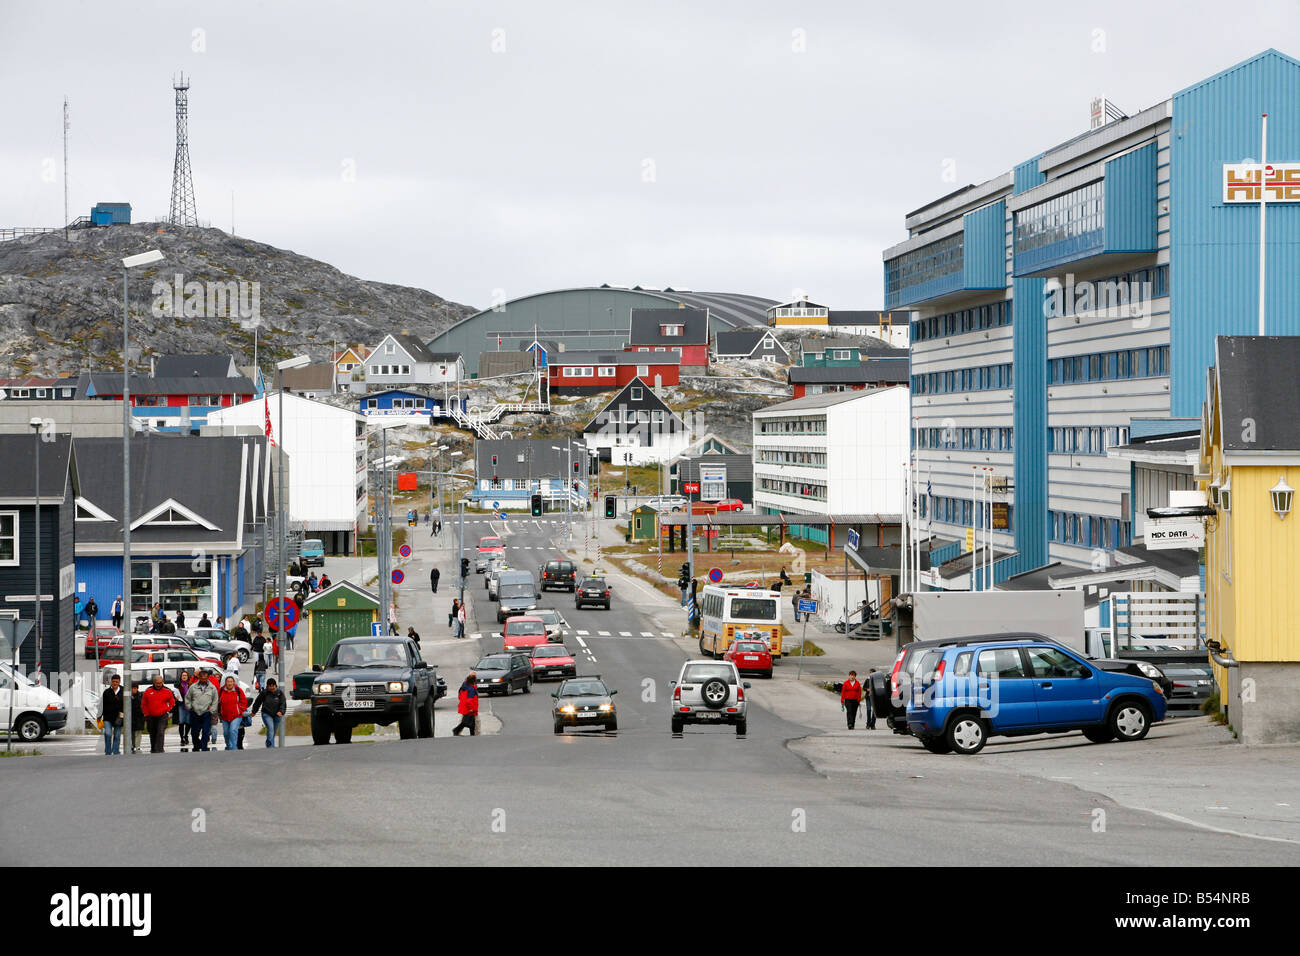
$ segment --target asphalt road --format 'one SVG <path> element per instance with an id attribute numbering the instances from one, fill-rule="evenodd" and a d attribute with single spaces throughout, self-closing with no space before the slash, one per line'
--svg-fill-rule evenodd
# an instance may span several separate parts
<path id="1" fill-rule="evenodd" d="M 171 753 L 132 759 L 128 774 L 118 762 L 56 756 L 6 761 L 0 793 L 0 864 L 120 864 L 124 845 L 140 863 L 202 840 L 204 862 L 219 864 L 437 864 L 518 863 L 545 865 L 641 863 L 669 865 L 794 864 L 921 865 L 1295 865 L 1300 855 L 1293 845 L 1214 834 L 1126 807 L 1074 785 L 954 758 L 935 760 L 919 750 L 893 755 L 890 771 L 819 774 L 787 744 L 816 732 L 763 709 L 764 681 L 753 679 L 748 735 L 739 739 L 731 728 L 692 728 L 676 739 L 669 731 L 667 694 L 686 654 L 662 634 L 680 630 L 681 612 L 652 597 L 645 585 L 616 578 L 613 610 L 575 609 L 570 594 L 549 591 L 542 604 L 560 609 L 571 625 L 568 646 L 577 653 L 581 673 L 599 673 L 618 691 L 619 732 L 551 732 L 549 684 L 491 702 L 503 728 L 496 736 L 381 742 L 210 755 Z M 505 541 L 513 567 L 533 568 L 560 553 L 552 534 L 562 534 L 562 523 L 513 518 Z M 475 614 L 484 652 L 500 648 L 493 610 L 475 574 Z M 452 700 L 437 709 L 437 722 L 456 720 Z M 487 525 L 466 524 L 466 542 L 474 543 Z"/>

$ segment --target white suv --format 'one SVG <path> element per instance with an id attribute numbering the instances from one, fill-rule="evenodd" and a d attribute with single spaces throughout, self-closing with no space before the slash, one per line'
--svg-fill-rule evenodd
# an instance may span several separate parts
<path id="1" fill-rule="evenodd" d="M 747 733 L 747 703 L 744 692 L 751 685 L 741 680 L 736 666 L 731 661 L 691 660 L 684 663 L 678 679 L 670 683 L 674 688 L 671 700 L 671 729 L 674 734 L 680 734 L 686 723 L 724 723 L 734 725 L 738 737 Z"/>

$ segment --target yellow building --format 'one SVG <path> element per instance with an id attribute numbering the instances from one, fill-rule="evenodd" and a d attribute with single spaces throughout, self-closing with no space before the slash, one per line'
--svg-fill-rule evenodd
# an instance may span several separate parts
<path id="1" fill-rule="evenodd" d="M 1215 668 L 1221 691 L 1221 706 L 1244 744 L 1300 741 L 1300 517 L 1291 515 L 1295 485 L 1300 484 L 1300 337 L 1217 337 L 1215 366 L 1210 370 L 1203 413 L 1198 479 L 1216 513 L 1206 520 L 1207 641 L 1219 643 Z"/>

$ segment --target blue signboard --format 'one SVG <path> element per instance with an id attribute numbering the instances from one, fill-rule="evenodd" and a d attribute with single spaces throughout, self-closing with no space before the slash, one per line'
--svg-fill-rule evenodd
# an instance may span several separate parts
<path id="1" fill-rule="evenodd" d="M 859 532 L 854 529 L 848 529 L 848 547 L 856 552 L 859 548 L 860 539 Z"/>
<path id="2" fill-rule="evenodd" d="M 817 603 L 815 600 L 799 599 L 797 606 L 797 611 L 801 614 L 812 614 L 817 612 Z"/>

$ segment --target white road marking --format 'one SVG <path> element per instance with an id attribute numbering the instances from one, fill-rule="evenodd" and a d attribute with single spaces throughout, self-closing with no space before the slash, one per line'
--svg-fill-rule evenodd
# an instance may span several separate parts
<path id="1" fill-rule="evenodd" d="M 620 631 L 619 634 L 624 637 L 631 637 L 633 632 L 628 631 Z M 33 602 L 35 600 L 33 597 Z"/>
<path id="2" fill-rule="evenodd" d="M 589 658 L 592 663 L 597 663 L 597 658 L 593 655 L 589 655 Z M 35 597 L 33 595 L 33 602 L 35 601 Z"/>
<path id="3" fill-rule="evenodd" d="M 474 640 L 479 640 L 482 636 L 481 632 L 476 632 L 472 634 L 471 633 L 470 638 Z M 34 604 L 34 597 L 33 602 Z"/>
<path id="4" fill-rule="evenodd" d="M 645 631 L 644 632 L 640 632 L 642 637 L 654 637 L 653 632 Z"/>
<path id="5" fill-rule="evenodd" d="M 590 632 L 587 630 L 578 630 L 574 632 L 581 636 L 587 636 Z M 33 604 L 35 600 L 33 596 Z"/>
<path id="6" fill-rule="evenodd" d="M 597 632 L 599 636 L 611 636 L 609 631 L 601 630 Z M 33 596 L 33 602 L 36 600 Z"/>
<path id="7" fill-rule="evenodd" d="M 671 638 L 675 638 L 677 635 L 671 632 L 661 632 L 661 636 Z"/>
<path id="8" fill-rule="evenodd" d="M 580 635 L 577 639 L 581 647 L 586 648 L 587 645 Z M 585 632 L 577 632 L 580 634 L 587 633 Z M 35 602 L 35 598 L 33 596 L 33 603 Z"/>

